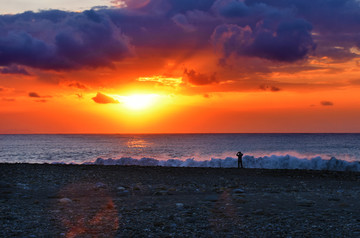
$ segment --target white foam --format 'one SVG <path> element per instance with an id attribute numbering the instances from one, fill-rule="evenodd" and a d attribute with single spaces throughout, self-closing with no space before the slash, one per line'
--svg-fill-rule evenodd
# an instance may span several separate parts
<path id="1" fill-rule="evenodd" d="M 289 155 L 276 155 L 257 157 L 246 155 L 243 159 L 243 164 L 245 168 L 281 169 L 293 169 L 316 170 L 348 171 L 360 171 L 360 162 L 355 161 L 351 162 L 337 159 L 333 157 L 330 159 L 324 159 L 320 156 L 312 158 L 300 158 Z M 152 158 L 145 158 L 137 159 L 124 157 L 119 159 L 105 159 L 99 158 L 92 162 L 88 162 L 83 164 L 108 165 L 127 165 L 150 166 L 182 167 L 202 167 L 225 168 L 237 167 L 237 158 L 227 157 L 224 159 L 216 158 L 212 158 L 209 160 L 199 161 L 192 158 L 184 160 L 177 159 L 159 160 Z"/>

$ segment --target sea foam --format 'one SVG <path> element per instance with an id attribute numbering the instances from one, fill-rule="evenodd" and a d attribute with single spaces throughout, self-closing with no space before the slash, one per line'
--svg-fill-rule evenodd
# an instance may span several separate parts
<path id="1" fill-rule="evenodd" d="M 243 157 L 243 164 L 245 168 L 279 169 L 292 169 L 315 170 L 347 171 L 360 171 L 360 162 L 356 161 L 352 162 L 337 159 L 333 157 L 330 159 L 324 159 L 320 156 L 312 158 L 300 158 L 289 155 L 278 156 L 280 155 L 275 155 L 260 157 L 256 157 L 247 155 Z M 124 158 L 114 159 L 111 158 L 107 159 L 99 158 L 92 162 L 87 162 L 83 164 L 108 165 L 126 165 L 149 166 L 183 167 L 201 167 L 224 168 L 228 168 L 237 167 L 237 158 L 229 157 L 224 159 L 216 158 L 212 158 L 209 160 L 201 161 L 191 158 L 184 160 L 177 159 L 159 160 L 152 158 L 144 158 L 138 159 L 123 157 Z"/>

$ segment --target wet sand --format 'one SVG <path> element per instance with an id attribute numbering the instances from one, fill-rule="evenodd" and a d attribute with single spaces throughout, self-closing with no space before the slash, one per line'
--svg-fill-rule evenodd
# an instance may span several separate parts
<path id="1" fill-rule="evenodd" d="M 360 237 L 360 173 L 319 171 L 201 168 L 180 168 L 120 166 L 5 164 L 0 164 L 1 177 L 0 184 L 0 237 Z"/>

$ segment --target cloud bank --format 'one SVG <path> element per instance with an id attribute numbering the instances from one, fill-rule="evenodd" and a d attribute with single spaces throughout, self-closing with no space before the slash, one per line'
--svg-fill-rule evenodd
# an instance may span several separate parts
<path id="1" fill-rule="evenodd" d="M 0 64 L 2 73 L 10 73 L 29 74 L 22 66 L 38 69 L 62 71 L 104 67 L 116 67 L 118 62 L 124 62 L 135 57 L 148 58 L 155 51 L 162 58 L 173 57 L 178 50 L 190 51 L 185 58 L 198 53 L 200 49 L 204 49 L 222 65 L 228 65 L 229 61 L 242 62 L 247 59 L 259 59 L 263 61 L 259 70 L 272 63 L 289 64 L 306 60 L 309 56 L 326 57 L 335 60 L 350 60 L 358 55 L 349 50 L 353 47 L 360 47 L 360 37 L 358 33 L 358 23 L 360 19 L 360 9 L 359 2 L 355 0 L 316 0 L 312 1 L 292 0 L 139 0 L 137 1 L 113 1 L 121 8 L 96 8 L 80 12 L 69 12 L 57 10 L 51 10 L 36 12 L 26 12 L 14 15 L 0 15 Z M 203 85 L 222 79 L 211 78 L 211 72 L 207 72 L 207 77 L 188 71 L 187 74 L 194 84 Z"/>

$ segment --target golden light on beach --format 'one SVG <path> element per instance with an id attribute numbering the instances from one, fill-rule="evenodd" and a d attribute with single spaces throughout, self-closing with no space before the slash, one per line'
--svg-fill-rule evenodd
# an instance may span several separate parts
<path id="1" fill-rule="evenodd" d="M 71 184 L 64 187 L 59 193 L 60 198 L 56 205 L 56 209 L 60 209 L 62 212 L 58 218 L 66 231 L 65 236 L 67 238 L 79 237 L 90 234 L 94 237 L 114 237 L 115 234 L 119 226 L 119 218 L 117 209 L 107 189 L 105 184 L 99 183 L 95 184 L 85 183 L 80 183 L 76 184 Z"/>
<path id="2" fill-rule="evenodd" d="M 123 98 L 123 102 L 125 107 L 132 110 L 144 110 L 149 108 L 156 103 L 157 99 L 158 99 L 159 95 L 153 94 L 134 94 L 136 95 L 124 96 Z"/>

